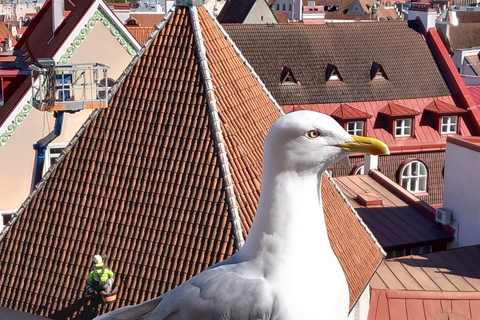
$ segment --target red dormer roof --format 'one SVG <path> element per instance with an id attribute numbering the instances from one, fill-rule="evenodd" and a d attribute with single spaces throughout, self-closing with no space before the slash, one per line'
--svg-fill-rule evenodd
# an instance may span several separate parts
<path id="1" fill-rule="evenodd" d="M 441 115 L 443 115 L 465 113 L 468 111 L 466 110 L 458 107 L 453 104 L 447 103 L 447 102 L 436 99 L 435 98 L 432 102 L 425 107 L 425 110 Z"/>
<path id="2" fill-rule="evenodd" d="M 389 101 L 386 106 L 377 112 L 386 115 L 390 117 L 411 117 L 420 114 L 420 112 L 406 107 L 405 106 Z"/>
<path id="3" fill-rule="evenodd" d="M 372 117 L 373 116 L 352 106 L 348 104 L 344 103 L 342 103 L 339 108 L 338 108 L 330 115 L 334 118 L 341 119 L 341 120 L 362 119 L 367 119 Z"/>

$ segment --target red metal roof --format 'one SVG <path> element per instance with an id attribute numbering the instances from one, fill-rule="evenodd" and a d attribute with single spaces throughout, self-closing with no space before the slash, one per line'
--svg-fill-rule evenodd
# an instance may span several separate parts
<path id="1" fill-rule="evenodd" d="M 336 109 L 331 115 L 332 117 L 341 119 L 345 120 L 350 119 L 365 119 L 370 118 L 373 116 L 372 115 L 365 112 L 354 107 L 349 104 L 345 103 L 341 103 L 339 108 Z"/>
<path id="2" fill-rule="evenodd" d="M 425 107 L 425 110 L 431 111 L 438 114 L 458 114 L 467 112 L 467 110 L 460 108 L 453 104 L 447 103 L 447 102 L 436 99 L 435 98 L 432 102 Z"/>
<path id="3" fill-rule="evenodd" d="M 393 117 L 410 116 L 414 116 L 420 114 L 420 112 L 407 107 L 390 101 L 391 102 L 388 102 L 386 106 L 378 111 L 378 113 L 380 113 Z"/>
<path id="4" fill-rule="evenodd" d="M 478 109 L 480 106 L 480 86 L 469 86 L 471 87 L 467 87 L 471 96 L 473 99 Z"/>
<path id="5" fill-rule="evenodd" d="M 366 135 L 382 140 L 388 145 L 392 153 L 400 153 L 441 150 L 445 150 L 447 136 L 472 136 L 471 127 L 463 119 L 460 123 L 459 134 L 447 135 L 443 135 L 431 125 L 422 122 L 424 108 L 432 102 L 434 98 L 417 98 L 413 99 L 381 101 L 359 102 L 350 102 L 349 105 L 373 116 L 365 121 Z M 386 110 L 385 106 L 389 104 L 391 105 L 404 106 L 405 114 L 416 114 L 413 116 L 415 129 L 413 137 L 397 138 L 390 132 L 376 122 L 378 113 L 383 109 Z M 291 105 L 281 106 L 286 113 L 306 109 L 312 110 L 330 115 L 340 107 L 340 103 L 333 103 L 329 104 Z M 456 104 L 451 96 L 442 96 L 435 99 L 450 104 Z M 395 108 L 393 114 L 398 114 L 401 108 Z M 462 119 L 467 115 L 463 115 L 459 117 Z"/>

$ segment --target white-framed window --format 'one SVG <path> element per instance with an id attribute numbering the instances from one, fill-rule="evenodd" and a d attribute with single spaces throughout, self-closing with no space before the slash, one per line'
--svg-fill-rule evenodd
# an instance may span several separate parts
<path id="1" fill-rule="evenodd" d="M 14 212 L 15 211 L 0 211 L 0 231 L 2 231 L 5 225 L 12 219 Z"/>
<path id="2" fill-rule="evenodd" d="M 427 191 L 427 168 L 422 162 L 414 160 L 406 164 L 403 168 L 400 175 L 400 179 L 401 179 L 400 183 L 402 187 L 409 191 L 413 193 L 419 193 Z"/>
<path id="3" fill-rule="evenodd" d="M 357 175 L 363 175 L 364 173 L 364 165 L 363 165 L 359 167 L 354 171 L 354 173 L 352 174 Z"/>
<path id="4" fill-rule="evenodd" d="M 457 133 L 458 123 L 458 116 L 454 115 L 455 116 L 442 116 L 441 119 L 441 134 L 452 134 Z"/>
<path id="5" fill-rule="evenodd" d="M 395 124 L 394 133 L 395 137 L 407 137 L 411 136 L 412 132 L 412 119 L 410 118 L 404 118 L 402 119 L 397 119 L 395 120 Z"/>
<path id="6" fill-rule="evenodd" d="M 347 126 L 346 130 L 349 134 L 353 135 L 362 136 L 364 135 L 364 121 L 350 121 L 352 122 L 347 122 L 346 126 Z"/>
<path id="7" fill-rule="evenodd" d="M 44 174 L 53 164 L 54 164 L 60 155 L 62 151 L 67 145 L 69 143 L 50 143 L 47 147 L 45 151 Z"/>

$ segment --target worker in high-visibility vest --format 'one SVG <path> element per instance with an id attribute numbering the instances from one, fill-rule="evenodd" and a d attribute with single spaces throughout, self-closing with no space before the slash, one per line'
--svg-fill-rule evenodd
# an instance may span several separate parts
<path id="1" fill-rule="evenodd" d="M 89 297 L 95 292 L 99 293 L 103 291 L 108 294 L 112 292 L 114 281 L 114 272 L 106 266 L 101 255 L 95 255 L 93 258 L 93 266 L 90 271 L 88 275 L 85 296 Z"/>

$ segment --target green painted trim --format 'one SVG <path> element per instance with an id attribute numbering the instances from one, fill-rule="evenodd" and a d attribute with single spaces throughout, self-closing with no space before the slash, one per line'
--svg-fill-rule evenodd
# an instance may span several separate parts
<path id="1" fill-rule="evenodd" d="M 21 111 L 17 114 L 11 124 L 8 125 L 6 131 L 2 134 L 0 136 L 0 149 L 4 146 L 14 132 L 24 120 L 25 118 L 32 109 L 33 108 L 32 104 L 28 103 L 23 106 L 23 107 Z"/>
<path id="2" fill-rule="evenodd" d="M 74 39 L 71 45 L 67 48 L 65 53 L 60 57 L 59 62 L 61 64 L 66 64 L 97 23 L 100 20 L 104 25 L 128 53 L 130 56 L 134 57 L 137 51 L 125 37 L 111 20 L 104 13 L 97 9 L 92 17 L 88 21 L 86 25 L 81 29 L 79 34 Z M 25 104 L 20 112 L 15 117 L 11 124 L 9 124 L 5 132 L 0 135 L 0 149 L 4 146 L 9 139 L 32 109 L 33 107 L 30 100 L 30 103 Z"/>
<path id="3" fill-rule="evenodd" d="M 134 57 L 136 54 L 136 50 L 131 44 L 124 36 L 116 26 L 104 13 L 97 9 L 94 14 L 88 21 L 86 25 L 81 30 L 79 35 L 75 37 L 71 45 L 67 49 L 65 53 L 60 57 L 59 62 L 60 64 L 64 64 L 68 62 L 68 61 L 78 48 L 84 40 L 88 34 L 100 20 L 103 24 L 110 32 L 120 44 L 127 52 L 130 56 Z"/>

